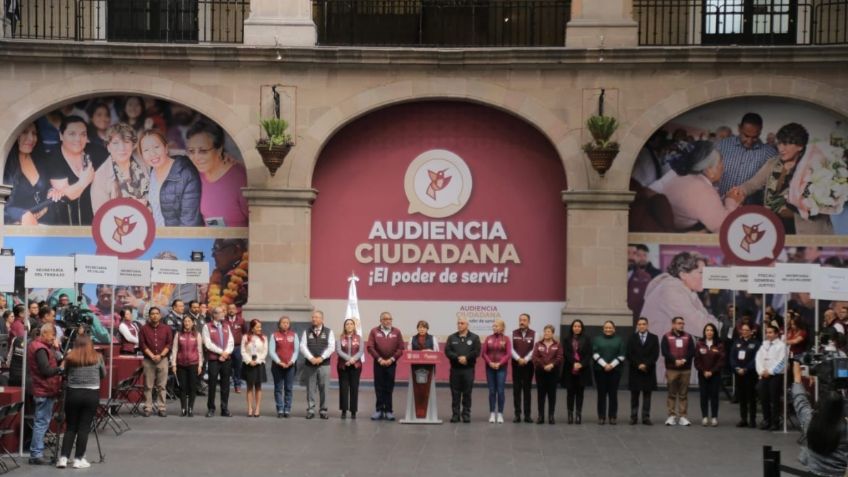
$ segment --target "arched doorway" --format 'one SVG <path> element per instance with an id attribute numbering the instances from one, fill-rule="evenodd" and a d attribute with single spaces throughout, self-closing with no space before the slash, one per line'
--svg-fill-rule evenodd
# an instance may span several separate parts
<path id="1" fill-rule="evenodd" d="M 346 126 L 329 141 L 320 156 L 313 176 L 318 195 L 312 210 L 310 301 L 327 313 L 328 324 L 336 328 L 341 325 L 347 300 L 347 279 L 352 272 L 358 276 L 359 310 L 366 329 L 376 325 L 379 312 L 386 309 L 395 315 L 395 325 L 409 335 L 419 319 L 430 321 L 430 332 L 443 338 L 455 330 L 456 316 L 465 314 L 475 332 L 489 334 L 493 320 L 503 318 L 511 330 L 521 312 L 531 313 L 537 330 L 549 322 L 558 328 L 565 296 L 565 211 L 560 197 L 566 183 L 561 161 L 551 143 L 534 127 L 504 112 L 483 105 L 449 101 L 428 101 L 400 104 L 372 112 Z"/>

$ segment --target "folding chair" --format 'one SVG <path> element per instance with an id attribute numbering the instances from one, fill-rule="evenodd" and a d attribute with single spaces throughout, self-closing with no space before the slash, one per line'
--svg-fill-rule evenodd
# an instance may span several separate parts
<path id="1" fill-rule="evenodd" d="M 16 418 L 20 413 L 23 402 L 0 407 L 0 468 L 4 473 L 16 468 L 21 467 L 11 452 L 6 447 L 4 441 L 7 436 L 14 435 L 17 429 Z M 6 463 L 5 459 L 11 460 L 12 468 Z"/>
<path id="2" fill-rule="evenodd" d="M 126 393 L 121 392 L 122 389 L 129 389 L 133 384 L 135 377 L 131 376 L 121 381 L 113 388 L 112 397 L 108 399 L 100 399 L 94 421 L 92 425 L 94 429 L 98 428 L 104 430 L 109 426 L 117 436 L 131 429 L 128 422 L 119 415 L 121 408 L 129 402 L 123 397 Z"/>
<path id="3" fill-rule="evenodd" d="M 129 377 L 126 381 L 129 381 L 129 385 L 125 388 L 120 389 L 119 392 L 121 393 L 120 398 L 125 400 L 127 405 L 131 405 L 130 415 L 140 415 L 140 409 L 144 401 L 144 386 L 142 382 L 143 378 L 143 368 L 141 365 L 131 376 L 131 382 Z"/>

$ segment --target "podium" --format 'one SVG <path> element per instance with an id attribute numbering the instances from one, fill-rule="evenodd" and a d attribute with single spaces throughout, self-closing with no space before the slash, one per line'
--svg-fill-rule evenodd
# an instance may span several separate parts
<path id="1" fill-rule="evenodd" d="M 406 350 L 404 354 L 404 360 L 410 365 L 409 388 L 405 418 L 399 422 L 403 424 L 443 424 L 438 417 L 435 372 L 435 368 L 441 357 L 440 353 L 432 351 L 418 351 Z"/>

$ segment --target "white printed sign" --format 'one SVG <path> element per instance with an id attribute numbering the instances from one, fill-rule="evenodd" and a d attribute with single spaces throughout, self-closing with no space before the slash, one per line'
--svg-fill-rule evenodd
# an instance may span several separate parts
<path id="1" fill-rule="evenodd" d="M 204 284 L 209 283 L 210 274 L 209 269 L 209 263 L 205 261 L 200 262 L 186 262 L 186 283 L 191 284 Z"/>
<path id="2" fill-rule="evenodd" d="M 732 277 L 730 290 L 739 291 L 747 291 L 748 287 L 749 277 L 748 267 L 738 267 L 734 266 L 730 268 Z"/>
<path id="3" fill-rule="evenodd" d="M 30 288 L 72 288 L 74 284 L 75 275 L 74 271 L 75 265 L 74 257 L 57 257 L 27 256 L 25 260 L 26 271 L 25 276 L 25 287 Z"/>
<path id="4" fill-rule="evenodd" d="M 15 264 L 15 256 L 0 256 L 0 292 L 14 292 Z"/>
<path id="5" fill-rule="evenodd" d="M 186 262 L 177 260 L 164 260 L 154 259 L 152 261 L 151 282 L 156 283 L 186 284 Z"/>
<path id="6" fill-rule="evenodd" d="M 107 284 L 114 284 L 117 278 L 118 264 L 118 258 L 114 256 L 82 255 L 75 255 L 75 262 L 76 269 L 75 278 L 75 282 L 80 283 Z"/>
<path id="7" fill-rule="evenodd" d="M 118 274 L 116 284 L 123 286 L 141 286 L 145 287 L 150 286 L 151 280 L 151 265 L 149 260 L 118 260 Z"/>
<path id="8" fill-rule="evenodd" d="M 703 287 L 707 289 L 714 289 L 727 290 L 732 289 L 734 275 L 732 273 L 732 269 L 725 267 L 705 267 L 703 271 Z"/>
<path id="9" fill-rule="evenodd" d="M 820 267 L 816 264 L 777 263 L 775 267 L 777 271 L 778 288 L 784 293 L 811 292 L 814 290 L 817 270 Z"/>
<path id="10" fill-rule="evenodd" d="M 848 300 L 848 269 L 843 268 L 823 267 L 818 267 L 817 274 L 816 286 L 811 294 L 814 299 L 837 300 Z"/>
<path id="11" fill-rule="evenodd" d="M 774 267 L 749 267 L 748 272 L 749 278 L 747 291 L 751 293 L 760 294 L 766 294 L 783 293 L 778 287 L 777 272 Z"/>

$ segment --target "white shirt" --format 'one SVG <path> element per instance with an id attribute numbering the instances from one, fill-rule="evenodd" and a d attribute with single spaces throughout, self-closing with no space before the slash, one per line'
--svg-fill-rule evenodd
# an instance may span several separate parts
<path id="1" fill-rule="evenodd" d="M 308 335 L 316 330 L 320 330 L 322 328 L 309 328 L 303 332 L 300 342 L 300 350 L 305 359 L 309 360 L 315 357 L 313 355 L 309 350 L 307 345 Z M 328 344 L 326 349 L 322 352 L 321 357 L 325 360 L 330 358 L 335 349 L 335 338 L 332 329 L 328 329 Z"/>
<path id="2" fill-rule="evenodd" d="M 202 335 L 204 345 L 208 351 L 219 355 L 224 353 L 231 354 L 234 348 L 234 341 L 232 333 L 227 333 L 227 342 L 224 349 L 221 349 L 216 342 L 211 339 L 209 328 L 211 326 L 220 326 L 219 333 L 224 333 L 223 328 L 225 325 L 221 322 L 214 321 L 203 326 Z"/>
<path id="3" fill-rule="evenodd" d="M 785 362 L 787 350 L 785 343 L 778 339 L 771 341 L 765 340 L 757 353 L 755 359 L 756 371 L 758 375 L 762 375 L 766 370 L 771 375 L 783 374 L 786 364 Z"/>

